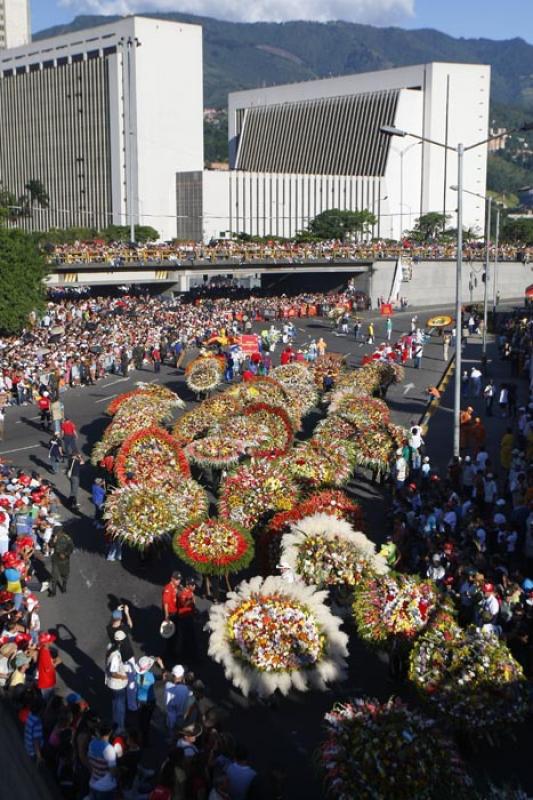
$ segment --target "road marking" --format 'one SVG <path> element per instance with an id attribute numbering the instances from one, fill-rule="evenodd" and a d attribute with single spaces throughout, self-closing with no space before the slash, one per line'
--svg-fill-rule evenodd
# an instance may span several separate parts
<path id="1" fill-rule="evenodd" d="M 37 416 L 29 418 L 25 418 L 24 420 L 19 420 L 14 423 L 16 424 L 21 424 L 22 422 L 26 422 L 32 420 L 38 420 L 40 419 L 40 415 Z"/>
<path id="2" fill-rule="evenodd" d="M 41 446 L 40 444 L 37 444 L 20 448 L 19 448 L 6 451 L 0 451 L 0 455 L 4 455 L 8 454 L 27 450 L 32 449 L 34 449 Z"/>
<path id="3" fill-rule="evenodd" d="M 106 383 L 106 388 L 122 382 L 126 382 L 131 379 L 129 378 L 131 377 L 122 377 L 124 378 L 117 379 L 108 383 Z"/>
<path id="4" fill-rule="evenodd" d="M 405 384 L 403 394 L 405 397 L 410 390 L 415 388 L 415 384 L 413 383 L 407 383 L 409 384 Z"/>
<path id="5" fill-rule="evenodd" d="M 96 404 L 111 400 L 112 399 L 117 396 L 118 396 L 118 393 L 116 393 L 101 398 L 97 400 L 95 400 L 95 404 Z"/>

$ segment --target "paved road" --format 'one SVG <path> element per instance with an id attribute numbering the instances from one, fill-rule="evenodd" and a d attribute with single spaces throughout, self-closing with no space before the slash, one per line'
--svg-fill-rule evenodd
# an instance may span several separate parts
<path id="1" fill-rule="evenodd" d="M 124 598 L 132 609 L 136 653 L 161 653 L 161 641 L 158 635 L 160 620 L 160 590 L 174 565 L 171 555 L 144 567 L 133 553 L 127 552 L 122 564 L 105 562 L 102 535 L 91 525 L 92 509 L 87 494 L 93 476 L 88 466 L 82 477 L 82 516 L 74 518 L 65 511 L 65 524 L 76 545 L 68 594 L 44 601 L 42 611 L 43 625 L 57 630 L 59 648 L 63 663 L 59 668 L 60 680 L 71 690 L 79 691 L 98 712 L 109 716 L 110 707 L 103 684 L 103 667 L 106 642 L 105 627 L 111 609 Z M 225 679 L 222 670 L 207 657 L 205 636 L 201 630 L 206 609 L 202 606 L 198 629 L 201 644 L 199 661 L 191 665 L 208 686 L 208 692 L 227 712 L 227 724 L 237 738 L 247 743 L 257 764 L 263 772 L 278 766 L 287 773 L 287 797 L 311 800 L 321 797 L 320 782 L 312 772 L 310 758 L 320 739 L 322 715 L 336 701 L 363 691 L 384 699 L 399 689 L 388 680 L 387 666 L 378 656 L 361 646 L 354 637 L 350 640 L 349 679 L 333 692 L 306 694 L 290 700 L 281 700 L 275 707 L 249 704 Z M 135 372 L 127 379 L 111 377 L 93 387 L 71 390 L 64 395 L 66 411 L 78 424 L 83 452 L 87 456 L 109 421 L 103 412 L 110 397 L 131 388 L 137 380 L 154 380 L 153 372 Z M 422 370 L 407 369 L 404 385 L 391 388 L 388 399 L 395 421 L 404 425 L 421 416 L 425 407 L 424 387 L 437 382 L 443 370 L 442 348 L 437 339 L 426 348 Z M 34 406 L 9 410 L 5 437 L 0 454 L 21 466 L 46 471 L 47 436 L 39 431 Z M 352 337 L 335 336 L 325 322 L 298 320 L 297 345 L 322 334 L 331 349 L 349 355 L 348 362 L 356 364 L 369 347 L 355 343 Z M 357 479 L 350 487 L 363 504 L 369 523 L 370 536 L 381 542 L 387 530 L 387 505 L 377 487 Z M 191 402 L 182 378 L 172 369 L 163 368 L 159 379 Z M 412 311 L 394 318 L 393 338 L 408 329 Z M 62 474 L 55 482 L 61 497 L 68 495 L 68 480 Z M 385 322 L 378 321 L 375 340 L 380 341 Z M 160 757 L 162 741 L 155 740 Z"/>

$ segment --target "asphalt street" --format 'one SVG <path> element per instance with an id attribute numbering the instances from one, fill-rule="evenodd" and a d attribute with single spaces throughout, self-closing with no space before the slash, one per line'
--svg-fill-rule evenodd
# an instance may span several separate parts
<path id="1" fill-rule="evenodd" d="M 102 533 L 92 523 L 93 509 L 88 495 L 94 472 L 88 462 L 82 471 L 81 514 L 74 517 L 65 508 L 63 521 L 75 544 L 68 594 L 42 600 L 42 625 L 57 632 L 57 646 L 63 662 L 58 671 L 62 685 L 80 693 L 102 716 L 110 717 L 110 701 L 104 686 L 104 664 L 107 639 L 105 629 L 112 608 L 124 601 L 129 604 L 133 620 L 133 639 L 137 654 L 163 654 L 163 643 L 159 636 L 161 588 L 178 562 L 170 549 L 160 558 L 143 565 L 135 554 L 126 550 L 122 564 L 105 561 Z M 202 628 L 206 620 L 207 602 L 200 601 L 197 630 L 200 643 L 198 660 L 188 665 L 207 686 L 207 692 L 225 711 L 225 723 L 239 741 L 244 741 L 251 751 L 252 761 L 265 775 L 274 769 L 286 775 L 285 797 L 312 800 L 322 797 L 320 781 L 313 769 L 312 755 L 320 740 L 322 716 L 335 702 L 363 692 L 385 700 L 390 694 L 406 693 L 390 681 L 386 662 L 351 637 L 348 680 L 328 692 L 299 695 L 270 704 L 250 703 L 226 681 L 222 669 L 207 657 L 207 643 Z M 156 381 L 153 371 L 133 371 L 128 378 L 111 376 L 95 386 L 69 390 L 64 395 L 66 412 L 77 424 L 82 452 L 86 458 L 109 422 L 104 409 L 111 398 L 134 387 L 136 381 Z M 420 418 L 426 407 L 425 387 L 437 384 L 445 367 L 440 339 L 435 336 L 425 350 L 421 370 L 408 367 L 404 383 L 391 388 L 387 398 L 395 422 L 406 425 Z M 47 448 L 49 436 L 40 431 L 35 406 L 8 409 L 0 456 L 22 467 L 48 473 Z M 337 336 L 325 320 L 297 320 L 297 347 L 314 337 L 324 336 L 331 351 L 347 354 L 349 363 L 355 365 L 371 347 L 354 342 L 353 336 Z M 362 502 L 367 517 L 369 536 L 379 543 L 387 533 L 387 500 L 378 488 L 359 477 L 350 484 L 350 491 Z M 157 380 L 177 391 L 189 406 L 194 404 L 181 375 L 164 366 Z M 393 340 L 408 329 L 413 310 L 393 317 Z M 50 476 L 62 501 L 69 495 L 66 475 Z M 148 758 L 154 762 L 161 759 L 164 742 L 158 735 Z M 435 447 L 447 447 L 451 431 L 444 421 Z M 385 320 L 376 321 L 376 343 L 384 338 Z M 421 324 L 436 311 L 418 312 Z M 161 712 L 154 717 L 156 727 L 162 729 Z M 44 577 L 48 568 L 45 560 L 38 565 Z M 346 630 L 352 635 L 353 629 L 348 620 Z M 517 761 L 510 750 L 509 760 Z"/>

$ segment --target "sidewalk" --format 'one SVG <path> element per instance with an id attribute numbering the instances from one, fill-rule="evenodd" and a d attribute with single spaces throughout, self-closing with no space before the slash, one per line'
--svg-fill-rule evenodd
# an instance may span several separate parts
<path id="1" fill-rule="evenodd" d="M 425 438 L 432 465 L 439 470 L 441 476 L 445 474 L 446 468 L 453 454 L 453 412 L 455 377 L 454 372 L 442 397 L 440 405 L 430 420 L 427 434 Z M 474 407 L 475 415 L 480 417 L 485 427 L 487 436 L 486 446 L 491 460 L 494 473 L 497 477 L 500 470 L 499 452 L 500 441 L 508 426 L 514 426 L 514 418 L 501 418 L 497 400 L 498 392 L 496 393 L 491 417 L 486 415 L 483 397 L 464 396 L 461 400 L 461 408 Z M 493 378 L 498 390 L 502 382 L 515 384 L 518 388 L 517 395 L 518 407 L 527 400 L 527 384 L 525 380 L 511 376 L 511 367 L 509 362 L 500 360 L 494 337 L 489 336 L 487 346 L 488 368 L 488 378 Z M 462 369 L 470 371 L 471 367 L 475 365 L 480 366 L 482 351 L 482 342 L 479 336 L 467 337 L 463 351 Z"/>

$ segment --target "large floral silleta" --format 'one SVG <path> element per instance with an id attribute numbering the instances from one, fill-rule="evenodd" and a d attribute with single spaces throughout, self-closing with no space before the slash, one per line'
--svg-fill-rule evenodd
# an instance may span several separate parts
<path id="1" fill-rule="evenodd" d="M 438 590 L 432 581 L 419 579 L 409 575 L 391 573 L 387 575 L 365 577 L 357 586 L 353 608 L 359 636 L 368 643 L 381 646 L 388 643 L 397 637 L 407 642 L 424 630 L 437 610 L 439 599 Z"/>
<path id="2" fill-rule="evenodd" d="M 385 703 L 370 698 L 361 698 L 345 704 L 338 704 L 325 716 L 326 736 L 319 753 L 319 763 L 325 779 L 326 796 L 332 800 L 444 800 L 451 797 L 460 800 L 472 797 L 472 783 L 451 740 L 442 733 L 436 722 L 410 710 L 401 700 L 391 699 Z"/>
<path id="3" fill-rule="evenodd" d="M 190 477 L 190 469 L 185 455 L 178 443 L 166 430 L 156 426 L 151 426 L 129 436 L 123 443 L 115 461 L 115 474 L 120 485 L 127 485 L 130 475 L 138 483 L 174 486 L 181 481 L 183 477 Z"/>
<path id="4" fill-rule="evenodd" d="M 528 685 L 521 666 L 512 656 L 507 646 L 493 634 L 483 632 L 473 627 L 464 630 L 453 624 L 439 624 L 430 626 L 425 634 L 415 643 L 410 659 L 409 679 L 417 686 L 423 697 L 453 725 L 475 737 L 487 737 L 494 740 L 512 731 L 512 724 L 523 721 L 528 713 Z"/>
<path id="5" fill-rule="evenodd" d="M 200 485 L 190 478 L 184 478 L 177 487 L 167 491 L 144 485 L 132 485 L 115 490 L 107 497 L 104 515 L 108 534 L 128 545 L 143 550 L 153 545 L 163 544 L 169 540 L 173 532 L 207 516 L 209 505 L 207 493 Z"/>
<path id="6" fill-rule="evenodd" d="M 173 540 L 173 546 L 177 556 L 200 573 L 208 576 L 219 575 L 225 575 L 236 572 L 247 567 L 253 559 L 254 553 L 254 542 L 249 532 L 237 524 L 215 518 L 210 518 L 201 521 L 176 533 Z"/>
<path id="7" fill-rule="evenodd" d="M 189 389 L 197 394 L 214 391 L 219 386 L 223 379 L 225 362 L 223 357 L 209 355 L 205 356 L 201 356 L 190 362 L 185 371 L 186 382 Z"/>
<path id="8" fill-rule="evenodd" d="M 333 615 L 325 603 L 327 595 L 303 584 L 289 584 L 277 577 L 271 576 L 265 579 L 258 577 L 241 583 L 235 592 L 231 592 L 225 604 L 212 606 L 207 626 L 210 631 L 209 656 L 223 665 L 226 676 L 247 696 L 251 691 L 264 697 L 278 690 L 285 695 L 292 690 L 326 689 L 329 683 L 340 680 L 345 676 L 348 637 L 340 629 L 341 621 Z"/>
<path id="9" fill-rule="evenodd" d="M 346 520 L 322 513 L 307 517 L 292 525 L 290 533 L 284 535 L 282 541 L 282 559 L 308 585 L 315 585 L 321 588 L 340 585 L 355 586 L 363 574 L 370 572 L 381 574 L 388 573 L 388 568 L 384 559 L 376 554 L 374 545 L 363 533 L 356 531 Z"/>

